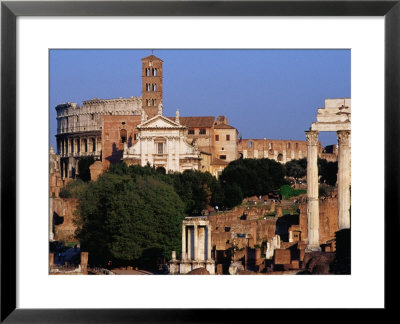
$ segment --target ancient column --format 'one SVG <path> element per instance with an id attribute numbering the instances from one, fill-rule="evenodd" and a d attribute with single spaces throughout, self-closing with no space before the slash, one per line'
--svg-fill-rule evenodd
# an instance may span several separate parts
<path id="1" fill-rule="evenodd" d="M 207 260 L 211 260 L 211 227 L 209 224 L 207 227 Z"/>
<path id="2" fill-rule="evenodd" d="M 350 229 L 350 186 L 351 182 L 350 153 L 350 131 L 346 130 L 337 131 L 338 141 L 338 206 L 338 225 L 339 229 Z"/>
<path id="3" fill-rule="evenodd" d="M 184 224 L 182 224 L 182 255 L 181 259 L 184 260 L 186 260 L 187 256 L 186 249 L 186 225 Z"/>
<path id="4" fill-rule="evenodd" d="M 198 235 L 198 226 L 196 223 L 194 226 L 194 235 L 193 233 L 194 239 L 194 260 L 198 260 L 199 252 Z"/>
<path id="5" fill-rule="evenodd" d="M 307 145 L 307 210 L 308 232 L 308 244 L 306 250 L 310 252 L 311 251 L 320 251 L 319 238 L 319 220 L 318 179 L 318 167 L 317 163 L 318 153 L 318 131 L 306 131 Z"/>

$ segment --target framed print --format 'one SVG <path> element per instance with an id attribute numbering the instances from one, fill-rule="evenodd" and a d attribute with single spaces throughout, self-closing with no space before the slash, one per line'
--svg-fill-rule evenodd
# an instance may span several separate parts
<path id="1" fill-rule="evenodd" d="M 123 322 L 162 321 L 171 322 L 226 321 L 247 310 L 264 317 L 268 308 L 391 308 L 394 302 L 389 296 L 395 285 L 388 284 L 388 280 L 396 280 L 392 274 L 394 249 L 393 239 L 399 232 L 397 215 L 399 146 L 398 140 L 400 8 L 398 1 L 177 1 L 75 2 L 55 1 L 40 2 L 3 1 L 1 8 L 2 35 L 1 58 L 1 186 L 1 320 L 7 322 Z M 48 216 L 53 207 L 42 196 L 49 189 L 49 127 L 55 118 L 47 110 L 74 108 L 70 102 L 66 108 L 53 102 L 54 93 L 60 93 L 54 82 L 55 76 L 63 74 L 62 82 L 72 89 L 87 77 L 98 90 L 101 86 L 94 82 L 95 73 L 88 68 L 96 59 L 98 71 L 107 69 L 107 52 L 118 51 L 117 61 L 130 51 L 140 50 L 139 72 L 133 72 L 142 82 L 142 104 L 127 122 L 120 113 L 104 117 L 99 132 L 86 138 L 66 137 L 62 129 L 69 129 L 69 121 L 58 118 L 56 147 L 64 158 L 61 174 L 67 178 L 78 169 L 81 176 L 85 167 L 69 164 L 69 153 L 97 152 L 113 135 L 106 130 L 118 119 L 117 143 L 109 153 L 110 161 L 119 149 L 124 160 L 144 165 L 153 163 L 160 169 L 178 171 L 195 166 L 193 154 L 200 144 L 193 140 L 183 160 L 173 163 L 171 136 L 158 133 L 165 123 L 178 131 L 181 124 L 193 132 L 178 136 L 208 135 L 207 127 L 190 126 L 182 113 L 174 111 L 169 119 L 163 115 L 163 109 L 168 109 L 168 101 L 155 95 L 170 78 L 162 64 L 163 55 L 180 55 L 184 49 L 188 57 L 179 58 L 193 78 L 201 78 L 194 66 L 204 64 L 203 68 L 221 69 L 227 77 L 218 84 L 208 80 L 216 89 L 205 88 L 204 96 L 213 101 L 212 92 L 236 82 L 222 66 L 230 55 L 246 56 L 250 52 L 265 56 L 270 49 L 282 56 L 286 50 L 347 51 L 346 65 L 351 61 L 351 102 L 345 98 L 337 114 L 345 116 L 349 105 L 353 104 L 351 177 L 355 179 L 347 192 L 351 197 L 351 208 L 344 208 L 348 221 L 352 214 L 351 274 L 334 276 L 164 276 L 49 276 L 47 249 L 43 254 L 43 246 L 48 247 Z M 203 253 L 204 268 L 213 272 L 206 264 L 212 254 L 208 232 L 218 226 L 200 223 L 198 230 L 194 219 L 185 219 L 186 228 L 182 238 L 182 265 L 184 248 L 197 261 L 198 253 Z M 234 127 L 221 117 L 210 122 L 224 130 L 211 136 L 218 143 L 218 161 L 230 160 L 229 147 L 220 143 L 234 138 L 244 158 L 259 155 L 258 144 L 228 131 Z M 262 63 L 254 54 L 248 60 L 261 64 L 251 75 L 250 85 L 242 86 L 250 96 L 257 87 L 257 71 L 263 74 Z M 312 140 L 309 132 L 327 130 L 319 123 L 324 112 L 316 108 L 307 135 L 308 145 Z M 226 100 L 227 105 L 233 107 L 231 115 L 243 120 L 256 111 L 246 108 L 246 101 L 239 107 Z M 83 58 L 74 68 L 60 57 L 79 51 Z M 290 159 L 285 155 L 275 154 L 272 146 L 261 153 L 279 163 Z M 334 80 L 335 70 L 325 75 L 322 82 L 350 83 L 348 75 Z M 139 144 L 144 138 L 153 144 L 146 147 L 147 157 L 154 149 L 154 157 L 147 161 Z M 88 94 L 82 106 L 94 107 L 103 102 Z M 300 90 L 307 79 L 307 71 L 303 71 L 304 77 L 287 85 Z M 95 120 L 95 114 L 74 115 L 74 127 L 87 118 Z M 307 192 L 307 216 L 312 210 L 312 196 Z M 189 98 L 177 90 L 183 108 Z M 279 72 L 271 82 L 270 91 L 279 83 Z M 300 66 L 306 59 L 299 54 L 294 61 Z M 204 250 L 194 250 L 198 239 L 204 244 Z M 236 69 L 252 69 L 252 65 L 240 63 Z M 316 60 L 307 70 L 321 69 Z M 140 133 L 129 132 L 134 122 Z M 286 151 L 298 143 L 287 141 Z M 100 264 L 103 270 L 117 259 L 110 259 L 108 264 Z M 211 52 L 209 62 L 200 55 Z M 178 63 L 170 70 L 178 73 L 180 67 Z M 116 80 L 115 87 L 121 89 L 125 86 Z M 262 115 L 266 128 L 273 128 Z M 328 99 L 324 106 L 338 104 Z M 172 262 L 180 257 L 171 253 Z M 57 254 L 53 257 L 60 261 L 63 255 Z M 97 246 L 89 252 L 95 256 Z M 219 213 L 218 207 L 209 213 Z M 192 215 L 202 212 L 192 209 Z M 168 264 L 180 266 L 178 261 Z"/>

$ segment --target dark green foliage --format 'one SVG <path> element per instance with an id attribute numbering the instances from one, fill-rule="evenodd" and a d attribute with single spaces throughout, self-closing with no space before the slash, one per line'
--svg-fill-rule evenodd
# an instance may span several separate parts
<path id="1" fill-rule="evenodd" d="M 230 208 L 240 204 L 243 200 L 243 195 L 242 191 L 240 187 L 234 183 L 235 184 L 226 184 L 224 193 L 225 195 L 224 199 L 224 203 L 225 207 Z"/>
<path id="2" fill-rule="evenodd" d="M 90 181 L 91 179 L 89 166 L 90 167 L 95 161 L 93 156 L 89 156 L 87 157 L 83 157 L 79 159 L 78 166 L 79 174 L 76 176 L 80 179 L 86 182 Z"/>
<path id="3" fill-rule="evenodd" d="M 62 198 L 77 198 L 80 194 L 82 192 L 86 189 L 87 183 L 80 179 L 77 179 L 70 182 L 64 187 L 60 190 L 59 197 Z"/>
<path id="4" fill-rule="evenodd" d="M 331 186 L 336 186 L 338 167 L 338 163 L 336 162 L 328 162 L 327 160 L 323 159 L 318 159 L 318 170 L 320 177 L 320 182 L 322 183 L 326 183 Z"/>
<path id="5" fill-rule="evenodd" d="M 77 212 L 76 222 L 78 226 L 77 236 L 83 249 L 89 252 L 90 264 L 95 265 L 105 265 L 109 259 L 113 261 L 113 265 L 136 265 L 150 269 L 155 267 L 156 259 L 152 257 L 156 253 L 164 252 L 167 258 L 171 258 L 171 251 L 180 252 L 181 226 L 184 215 L 184 206 L 178 195 L 174 192 L 173 187 L 154 177 L 134 174 L 134 178 L 128 173 L 138 171 L 121 165 L 110 172 L 101 175 L 97 181 L 90 183 L 79 199 L 79 206 Z"/>
<path id="6" fill-rule="evenodd" d="M 298 189 L 294 189 L 289 185 L 284 185 L 280 187 L 280 194 L 284 199 L 288 199 L 292 197 L 298 196 L 298 195 L 306 193 L 306 190 Z"/>
<path id="7" fill-rule="evenodd" d="M 202 210 L 206 208 L 208 204 L 213 206 L 222 204 L 224 193 L 223 195 L 222 189 L 216 178 L 209 173 L 192 170 L 187 170 L 182 173 L 174 173 L 170 175 L 172 177 L 175 190 L 181 198 L 185 205 L 185 213 L 192 215 L 200 215 Z"/>
<path id="8" fill-rule="evenodd" d="M 244 197 L 249 197 L 255 195 L 263 195 L 268 193 L 273 190 L 278 188 L 286 182 L 284 180 L 285 170 L 284 166 L 273 160 L 267 159 L 239 159 L 232 162 L 224 169 L 221 175 L 220 180 L 223 186 L 236 184 L 241 190 Z"/>
<path id="9" fill-rule="evenodd" d="M 297 180 L 306 176 L 307 168 L 307 162 L 306 157 L 302 159 L 296 160 L 292 160 L 286 163 L 285 166 L 286 170 L 286 174 L 287 176 L 295 178 Z"/>

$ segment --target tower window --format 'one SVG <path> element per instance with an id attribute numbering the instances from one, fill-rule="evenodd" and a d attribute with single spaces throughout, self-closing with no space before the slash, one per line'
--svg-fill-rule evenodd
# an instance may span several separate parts
<path id="1" fill-rule="evenodd" d="M 157 76 L 157 68 L 154 68 L 153 71 L 153 76 Z"/>
<path id="2" fill-rule="evenodd" d="M 200 129 L 199 132 L 199 134 L 203 135 L 206 134 L 206 129 Z"/>
<path id="3" fill-rule="evenodd" d="M 215 140 L 218 141 L 219 141 L 219 135 L 215 135 Z"/>
<path id="4" fill-rule="evenodd" d="M 146 68 L 145 70 L 145 74 L 146 76 L 150 76 L 150 68 Z"/>
<path id="5" fill-rule="evenodd" d="M 226 160 L 226 155 L 220 155 L 220 159 L 222 160 Z"/>
<path id="6" fill-rule="evenodd" d="M 151 84 L 147 83 L 146 86 L 146 91 L 149 92 L 151 91 Z"/>
<path id="7" fill-rule="evenodd" d="M 91 116 L 91 120 L 94 120 L 94 114 L 92 112 Z"/>
<path id="8" fill-rule="evenodd" d="M 249 141 L 248 143 L 248 147 L 251 148 L 252 148 L 253 143 L 251 142 L 253 141 Z"/>
<path id="9" fill-rule="evenodd" d="M 152 106 L 156 106 L 156 99 L 152 99 Z"/>
<path id="10" fill-rule="evenodd" d="M 287 143 L 286 147 L 289 148 L 290 148 L 290 143 Z"/>
<path id="11" fill-rule="evenodd" d="M 273 148 L 273 144 L 271 143 L 269 143 L 269 150 L 272 150 Z"/>
<path id="12" fill-rule="evenodd" d="M 155 84 L 153 84 L 153 91 L 157 91 L 157 85 Z"/>
<path id="13" fill-rule="evenodd" d="M 230 135 L 226 135 L 226 141 L 230 141 Z"/>
<path id="14" fill-rule="evenodd" d="M 120 132 L 120 136 L 122 144 L 123 143 L 125 143 L 127 138 L 127 131 L 125 129 L 121 129 Z"/>

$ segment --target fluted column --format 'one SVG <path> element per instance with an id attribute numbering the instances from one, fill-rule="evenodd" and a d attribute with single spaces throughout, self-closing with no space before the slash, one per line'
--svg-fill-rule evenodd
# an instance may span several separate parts
<path id="1" fill-rule="evenodd" d="M 196 223 L 194 226 L 194 235 L 193 233 L 194 239 L 194 260 L 198 260 L 199 253 L 198 234 L 198 226 Z"/>
<path id="2" fill-rule="evenodd" d="M 307 209 L 308 231 L 308 244 L 306 250 L 309 251 L 320 251 L 319 238 L 319 219 L 318 178 L 318 167 L 317 163 L 318 155 L 318 131 L 306 131 L 307 145 Z"/>
<path id="3" fill-rule="evenodd" d="M 182 224 L 182 256 L 182 260 L 186 260 L 187 255 L 186 250 L 186 225 L 184 224 Z"/>
<path id="4" fill-rule="evenodd" d="M 350 131 L 346 130 L 337 132 L 338 140 L 338 215 L 338 225 L 339 229 L 350 229 L 350 186 L 351 182 L 350 153 Z"/>

